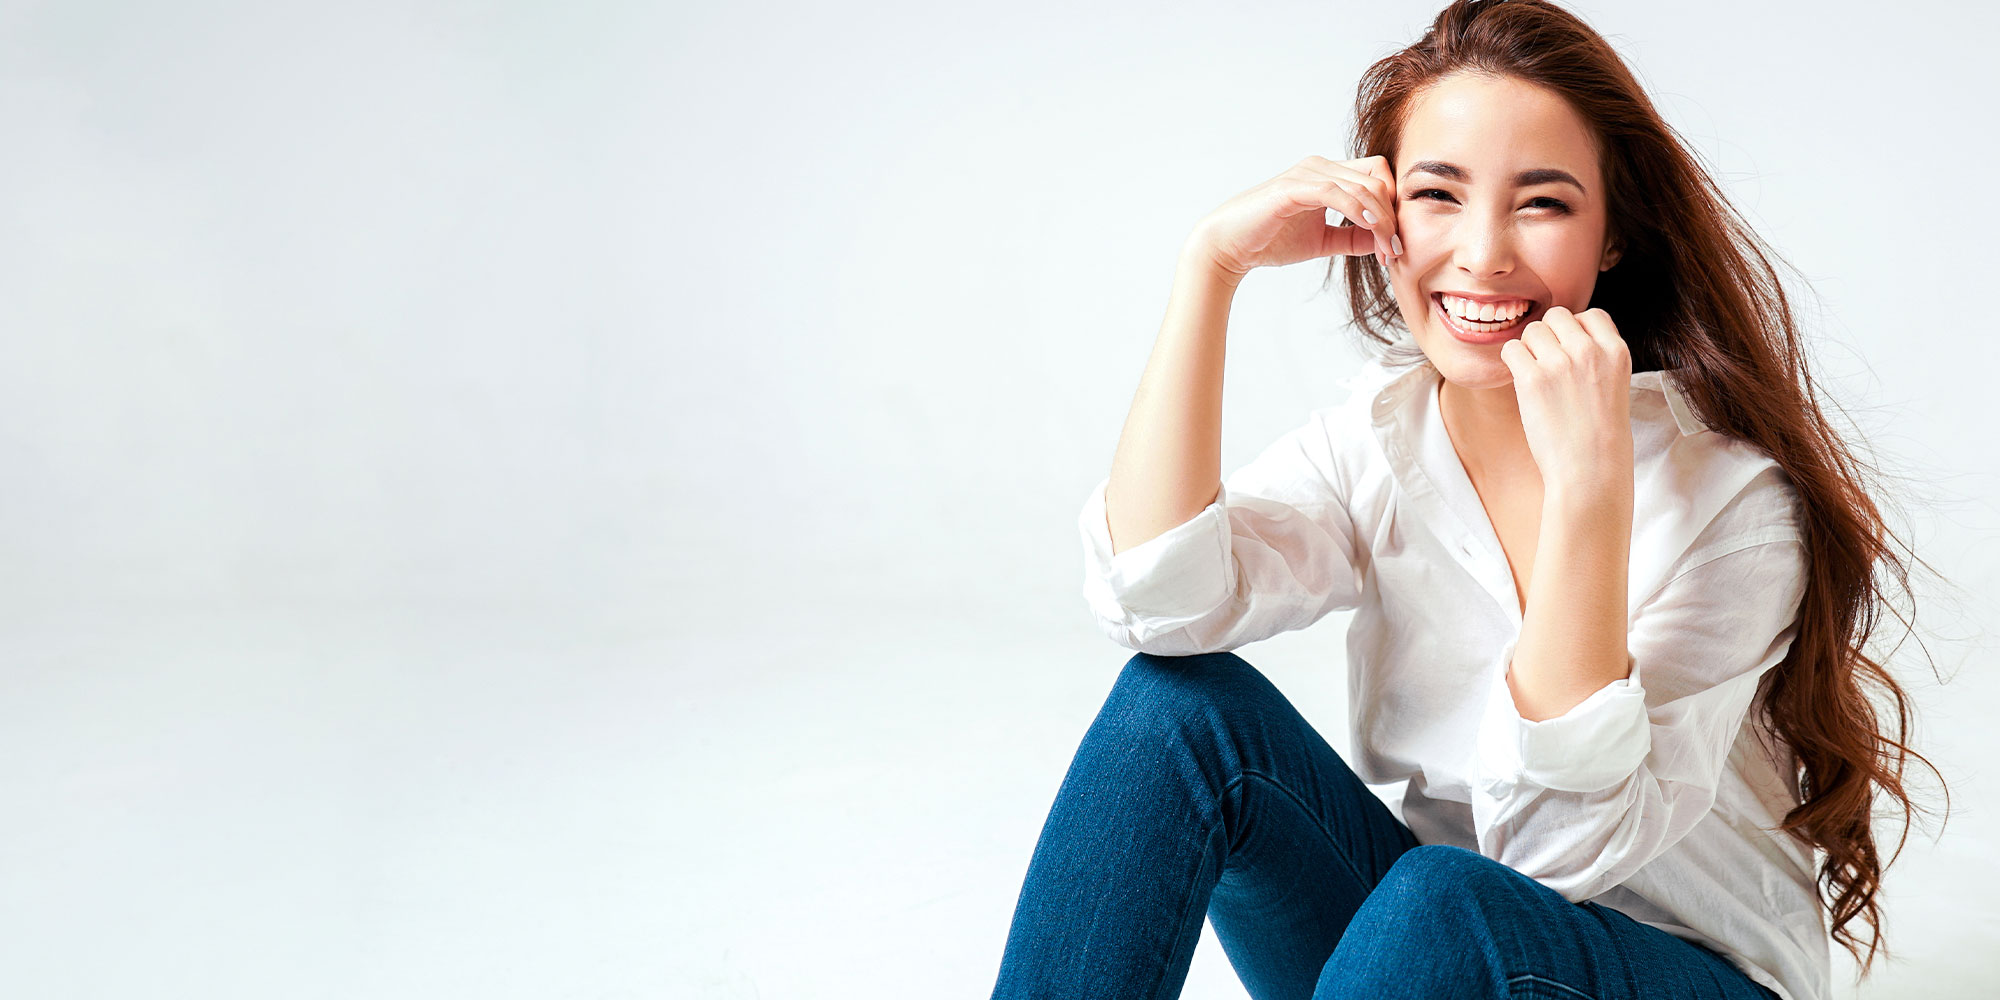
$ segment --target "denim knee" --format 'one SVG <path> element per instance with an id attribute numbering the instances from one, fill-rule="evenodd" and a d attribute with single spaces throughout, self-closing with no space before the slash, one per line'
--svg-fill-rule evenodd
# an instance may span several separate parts
<path id="1" fill-rule="evenodd" d="M 1255 667 L 1230 651 L 1184 656 L 1164 656 L 1139 652 L 1124 664 L 1092 728 L 1092 742 L 1100 747 L 1107 742 L 1150 753 L 1164 747 L 1193 747 L 1206 760 L 1233 741 L 1230 736 L 1245 710 L 1256 712 L 1258 700 L 1276 689 Z"/>
<path id="2" fill-rule="evenodd" d="M 1368 902 L 1380 908 L 1385 919 L 1404 925 L 1404 931 L 1451 926 L 1464 930 L 1478 929 L 1485 935 L 1492 913 L 1517 903 L 1524 889 L 1533 889 L 1517 871 L 1474 851 L 1454 845 L 1421 845 L 1405 852 L 1392 864 Z M 1429 914 L 1429 919 L 1398 919 L 1398 914 L 1412 918 Z"/>
<path id="3" fill-rule="evenodd" d="M 1395 882 L 1405 895 L 1436 898 L 1447 892 L 1481 897 L 1490 888 L 1505 884 L 1521 876 L 1500 863 L 1471 850 L 1454 845 L 1431 844 L 1418 846 L 1403 853 L 1385 875 L 1384 883 Z"/>
<path id="4" fill-rule="evenodd" d="M 1253 666 L 1232 651 L 1182 656 L 1164 656 L 1139 652 L 1124 664 L 1107 701 L 1107 708 L 1125 720 L 1154 731 L 1183 729 L 1189 721 L 1212 720 L 1262 696 L 1271 683 Z"/>
<path id="5" fill-rule="evenodd" d="M 1322 973 L 1316 1000 L 1357 997 L 1440 995 L 1506 995 L 1506 984 L 1499 967 L 1501 948 L 1495 938 L 1506 935 L 1510 921 L 1490 919 L 1518 887 L 1508 882 L 1521 876 L 1499 863 L 1459 846 L 1437 844 L 1416 846 L 1400 855 L 1358 910 Z"/>
<path id="6" fill-rule="evenodd" d="M 1446 983 L 1462 989 L 1477 983 L 1505 992 L 1497 956 L 1515 951 L 1505 940 L 1518 929 L 1523 893 L 1537 891 L 1523 875 L 1475 851 L 1450 844 L 1421 844 L 1399 855 L 1354 915 L 1335 958 L 1321 978 L 1325 996 L 1391 996 L 1381 991 L 1395 984 L 1408 991 L 1411 959 L 1420 955 L 1446 995 Z"/>

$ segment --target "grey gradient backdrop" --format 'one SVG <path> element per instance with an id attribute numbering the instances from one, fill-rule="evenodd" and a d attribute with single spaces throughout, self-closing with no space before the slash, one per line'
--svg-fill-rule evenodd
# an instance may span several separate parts
<path id="1" fill-rule="evenodd" d="M 1418 35 L 1435 3 L 848 5 L 117 3 L 0 2 L 0 683 L 0 993 L 10 997 L 985 997 L 1034 840 L 1069 757 L 1128 653 L 1095 633 L 1081 599 L 1075 511 L 1109 462 L 1190 225 L 1221 200 L 1313 153 L 1342 159 L 1354 82 L 1365 65 Z M 1894 652 L 1922 712 L 1918 736 L 1957 794 L 1949 826 L 1915 833 L 1887 888 L 1895 962 L 1851 996 L 1978 996 L 1999 930 L 1991 594 L 2000 557 L 1992 419 L 1993 341 L 1992 8 L 1959 4 L 1583 4 L 1757 227 L 1819 292 L 1800 303 L 1821 375 L 1890 474 L 1894 524 L 1957 590 L 1919 581 L 1918 635 Z M 1340 390 L 1361 359 L 1316 263 L 1253 274 L 1235 302 L 1223 458 L 1230 469 Z M 1344 614 L 1243 650 L 1345 751 Z M 1243 995 L 1211 933 L 1195 958 L 1187 996 Z"/>

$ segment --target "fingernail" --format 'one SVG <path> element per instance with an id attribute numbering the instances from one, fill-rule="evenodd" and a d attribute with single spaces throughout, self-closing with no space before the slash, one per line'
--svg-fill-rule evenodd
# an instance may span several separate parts
<path id="1" fill-rule="evenodd" d="M 1391 245 L 1394 253 L 1398 256 L 1403 255 L 1403 250 L 1399 234 L 1392 234 Z"/>
<path id="2" fill-rule="evenodd" d="M 1368 224 L 1372 225 L 1376 223 L 1377 219 L 1370 210 L 1364 208 L 1362 214 L 1363 219 Z"/>

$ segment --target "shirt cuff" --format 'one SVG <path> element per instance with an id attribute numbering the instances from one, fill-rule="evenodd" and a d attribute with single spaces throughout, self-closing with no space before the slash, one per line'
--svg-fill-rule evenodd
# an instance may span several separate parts
<path id="1" fill-rule="evenodd" d="M 1105 507 L 1108 477 L 1095 486 L 1078 517 L 1085 548 L 1085 595 L 1098 615 L 1109 620 L 1142 627 L 1145 633 L 1154 634 L 1197 621 L 1224 603 L 1237 590 L 1236 565 L 1230 554 L 1226 488 L 1219 485 L 1214 501 L 1186 521 L 1145 542 L 1113 553 Z"/>
<path id="2" fill-rule="evenodd" d="M 1479 780 L 1489 795 L 1505 796 L 1522 784 L 1559 791 L 1590 792 L 1612 787 L 1637 771 L 1651 750 L 1651 731 L 1637 659 L 1627 654 L 1629 677 L 1613 680 L 1558 717 L 1534 722 L 1520 717 L 1506 678 L 1519 636 L 1504 645 L 1489 685 L 1489 695 L 1478 735 Z"/>

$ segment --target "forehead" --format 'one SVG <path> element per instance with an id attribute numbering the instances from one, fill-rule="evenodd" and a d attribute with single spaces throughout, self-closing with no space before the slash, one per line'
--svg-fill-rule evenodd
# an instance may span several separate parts
<path id="1" fill-rule="evenodd" d="M 1399 171 L 1420 160 L 1442 160 L 1468 168 L 1474 183 L 1484 185 L 1523 169 L 1551 167 L 1570 170 L 1587 184 L 1597 175 L 1597 154 L 1585 120 L 1553 91 L 1515 79 L 1460 72 L 1438 82 L 1414 98 L 1402 132 L 1396 166 Z"/>

